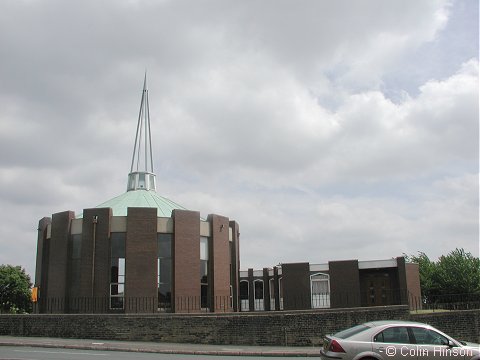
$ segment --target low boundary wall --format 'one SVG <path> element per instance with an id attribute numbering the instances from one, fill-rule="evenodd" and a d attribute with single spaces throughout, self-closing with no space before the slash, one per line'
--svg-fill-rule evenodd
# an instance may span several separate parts
<path id="1" fill-rule="evenodd" d="M 463 340 L 478 343 L 480 343 L 480 309 L 474 310 L 461 310 L 453 311 L 435 312 L 424 314 L 414 314 L 410 315 L 410 320 L 429 324 L 435 327 L 458 340 Z"/>
<path id="2" fill-rule="evenodd" d="M 51 314 L 11 315 L 0 315 L 0 335 L 54 337 L 114 340 L 122 340 L 213 344 L 311 346 L 320 346 L 324 335 L 338 331 L 363 322 L 388 319 L 407 320 L 426 322 L 455 337 L 471 341 L 479 341 L 479 332 L 480 310 L 460 311 L 422 315 L 411 315 L 407 306 L 390 306 L 386 307 L 355 308 L 338 310 L 302 311 L 238 314 L 194 314 L 128 315 L 109 314 L 105 315 L 81 314 L 55 315 Z"/>

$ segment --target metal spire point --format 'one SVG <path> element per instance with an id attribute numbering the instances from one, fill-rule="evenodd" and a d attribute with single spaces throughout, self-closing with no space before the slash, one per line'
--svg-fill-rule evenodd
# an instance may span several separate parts
<path id="1" fill-rule="evenodd" d="M 127 191 L 138 190 L 156 190 L 156 181 L 153 166 L 153 160 L 151 138 L 149 105 L 147 83 L 147 74 L 145 70 L 144 81 L 138 120 L 134 147 L 133 152 L 130 172 L 128 178 Z"/>

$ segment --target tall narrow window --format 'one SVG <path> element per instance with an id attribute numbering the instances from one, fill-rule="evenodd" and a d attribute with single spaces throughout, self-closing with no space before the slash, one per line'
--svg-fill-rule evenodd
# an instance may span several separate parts
<path id="1" fill-rule="evenodd" d="M 311 282 L 311 300 L 312 308 L 330 308 L 329 275 L 327 274 L 318 273 L 310 276 Z"/>
<path id="2" fill-rule="evenodd" d="M 278 280 L 279 286 L 279 309 L 282 310 L 284 309 L 284 305 L 283 288 L 283 279 L 281 276 Z"/>
<path id="3" fill-rule="evenodd" d="M 111 258 L 110 281 L 110 309 L 123 309 L 124 306 L 125 273 L 125 233 L 111 233 Z"/>
<path id="4" fill-rule="evenodd" d="M 160 310 L 167 311 L 171 309 L 172 281 L 172 259 L 171 254 L 172 242 L 172 238 L 171 234 L 167 234 L 159 233 L 157 236 L 157 276 L 158 298 L 158 307 Z"/>
<path id="5" fill-rule="evenodd" d="M 269 280 L 269 284 L 270 302 L 270 309 L 271 311 L 275 310 L 275 282 L 274 278 L 272 278 Z"/>
<path id="6" fill-rule="evenodd" d="M 209 270 L 208 272 L 209 264 L 209 254 L 208 237 L 200 237 L 200 274 L 201 292 L 201 296 L 200 301 L 202 309 L 209 309 Z"/>
<path id="7" fill-rule="evenodd" d="M 249 311 L 249 284 L 247 280 L 244 280 L 240 281 L 240 297 L 241 307 L 241 311 Z"/>
<path id="8" fill-rule="evenodd" d="M 255 280 L 254 283 L 254 310 L 259 311 L 263 311 L 264 309 L 264 284 L 263 280 Z"/>

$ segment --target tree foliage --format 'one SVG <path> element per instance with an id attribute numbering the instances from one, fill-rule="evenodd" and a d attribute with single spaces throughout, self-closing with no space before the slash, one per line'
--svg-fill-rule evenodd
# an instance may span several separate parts
<path id="1" fill-rule="evenodd" d="M 480 294 L 480 259 L 462 249 L 457 248 L 446 255 L 442 255 L 437 261 L 431 261 L 425 253 L 421 252 L 416 256 L 412 255 L 406 257 L 407 261 L 419 264 L 420 282 L 422 295 L 427 298 L 438 295 L 465 294 Z"/>
<path id="2" fill-rule="evenodd" d="M 32 286 L 29 275 L 20 266 L 4 265 L 0 265 L 0 312 L 17 313 L 23 313 L 31 311 L 31 286 Z"/>

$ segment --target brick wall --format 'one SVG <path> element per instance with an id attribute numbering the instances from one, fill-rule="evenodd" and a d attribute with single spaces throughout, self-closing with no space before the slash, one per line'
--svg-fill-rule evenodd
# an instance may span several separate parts
<path id="1" fill-rule="evenodd" d="M 310 272 L 309 263 L 291 263 L 287 264 L 282 264 L 282 278 L 284 294 L 284 310 L 307 309 L 311 309 Z M 264 283 L 268 286 L 268 281 Z"/>
<path id="2" fill-rule="evenodd" d="M 144 306 L 139 307 L 133 302 L 129 304 L 128 297 L 156 299 L 157 295 L 157 208 L 137 208 L 129 207 L 127 219 L 126 252 L 125 277 L 125 294 L 126 298 L 125 309 L 126 312 L 152 312 L 157 306 L 156 302 L 149 303 Z"/>
<path id="3" fill-rule="evenodd" d="M 229 218 L 217 215 L 209 215 L 209 220 L 211 223 L 211 246 L 209 250 L 210 271 L 211 291 L 210 295 L 213 300 L 211 307 L 215 312 L 222 311 L 231 311 L 230 302 L 230 255 L 229 232 Z"/>
<path id="4" fill-rule="evenodd" d="M 249 314 L 215 314 L 197 315 L 179 314 L 149 315 L 18 315 L 0 315 L 0 335 L 55 337 L 170 342 L 181 342 L 211 344 L 312 346 L 320 346 L 323 335 L 347 328 L 355 324 L 382 319 L 408 319 L 432 324 L 455 338 L 479 342 L 479 332 L 480 310 L 460 311 L 409 316 L 408 306 L 392 306 L 386 307 L 333 310 L 284 312 Z"/>
<path id="5" fill-rule="evenodd" d="M 186 299 L 191 302 L 188 306 L 193 307 L 196 311 L 200 309 L 199 297 L 201 293 L 200 282 L 200 213 L 195 211 L 191 211 L 175 209 L 172 213 L 174 221 L 173 258 L 173 305 L 176 312 L 181 312 L 185 306 L 176 300 Z"/>
<path id="6" fill-rule="evenodd" d="M 360 278 L 358 264 L 358 260 L 346 260 L 344 261 L 329 261 L 329 267 L 331 300 L 331 306 L 336 308 L 361 306 L 360 285 Z M 348 288 L 347 292 L 344 291 Z"/>
<path id="7" fill-rule="evenodd" d="M 48 272 L 47 276 L 48 280 L 47 287 L 47 294 L 52 297 L 65 298 L 67 294 L 67 279 L 68 245 L 68 241 L 70 230 L 70 225 L 71 221 L 75 216 L 73 212 L 69 211 L 58 213 L 52 215 L 51 232 L 51 237 L 49 247 L 49 253 Z M 62 312 L 61 308 L 58 309 Z"/>

